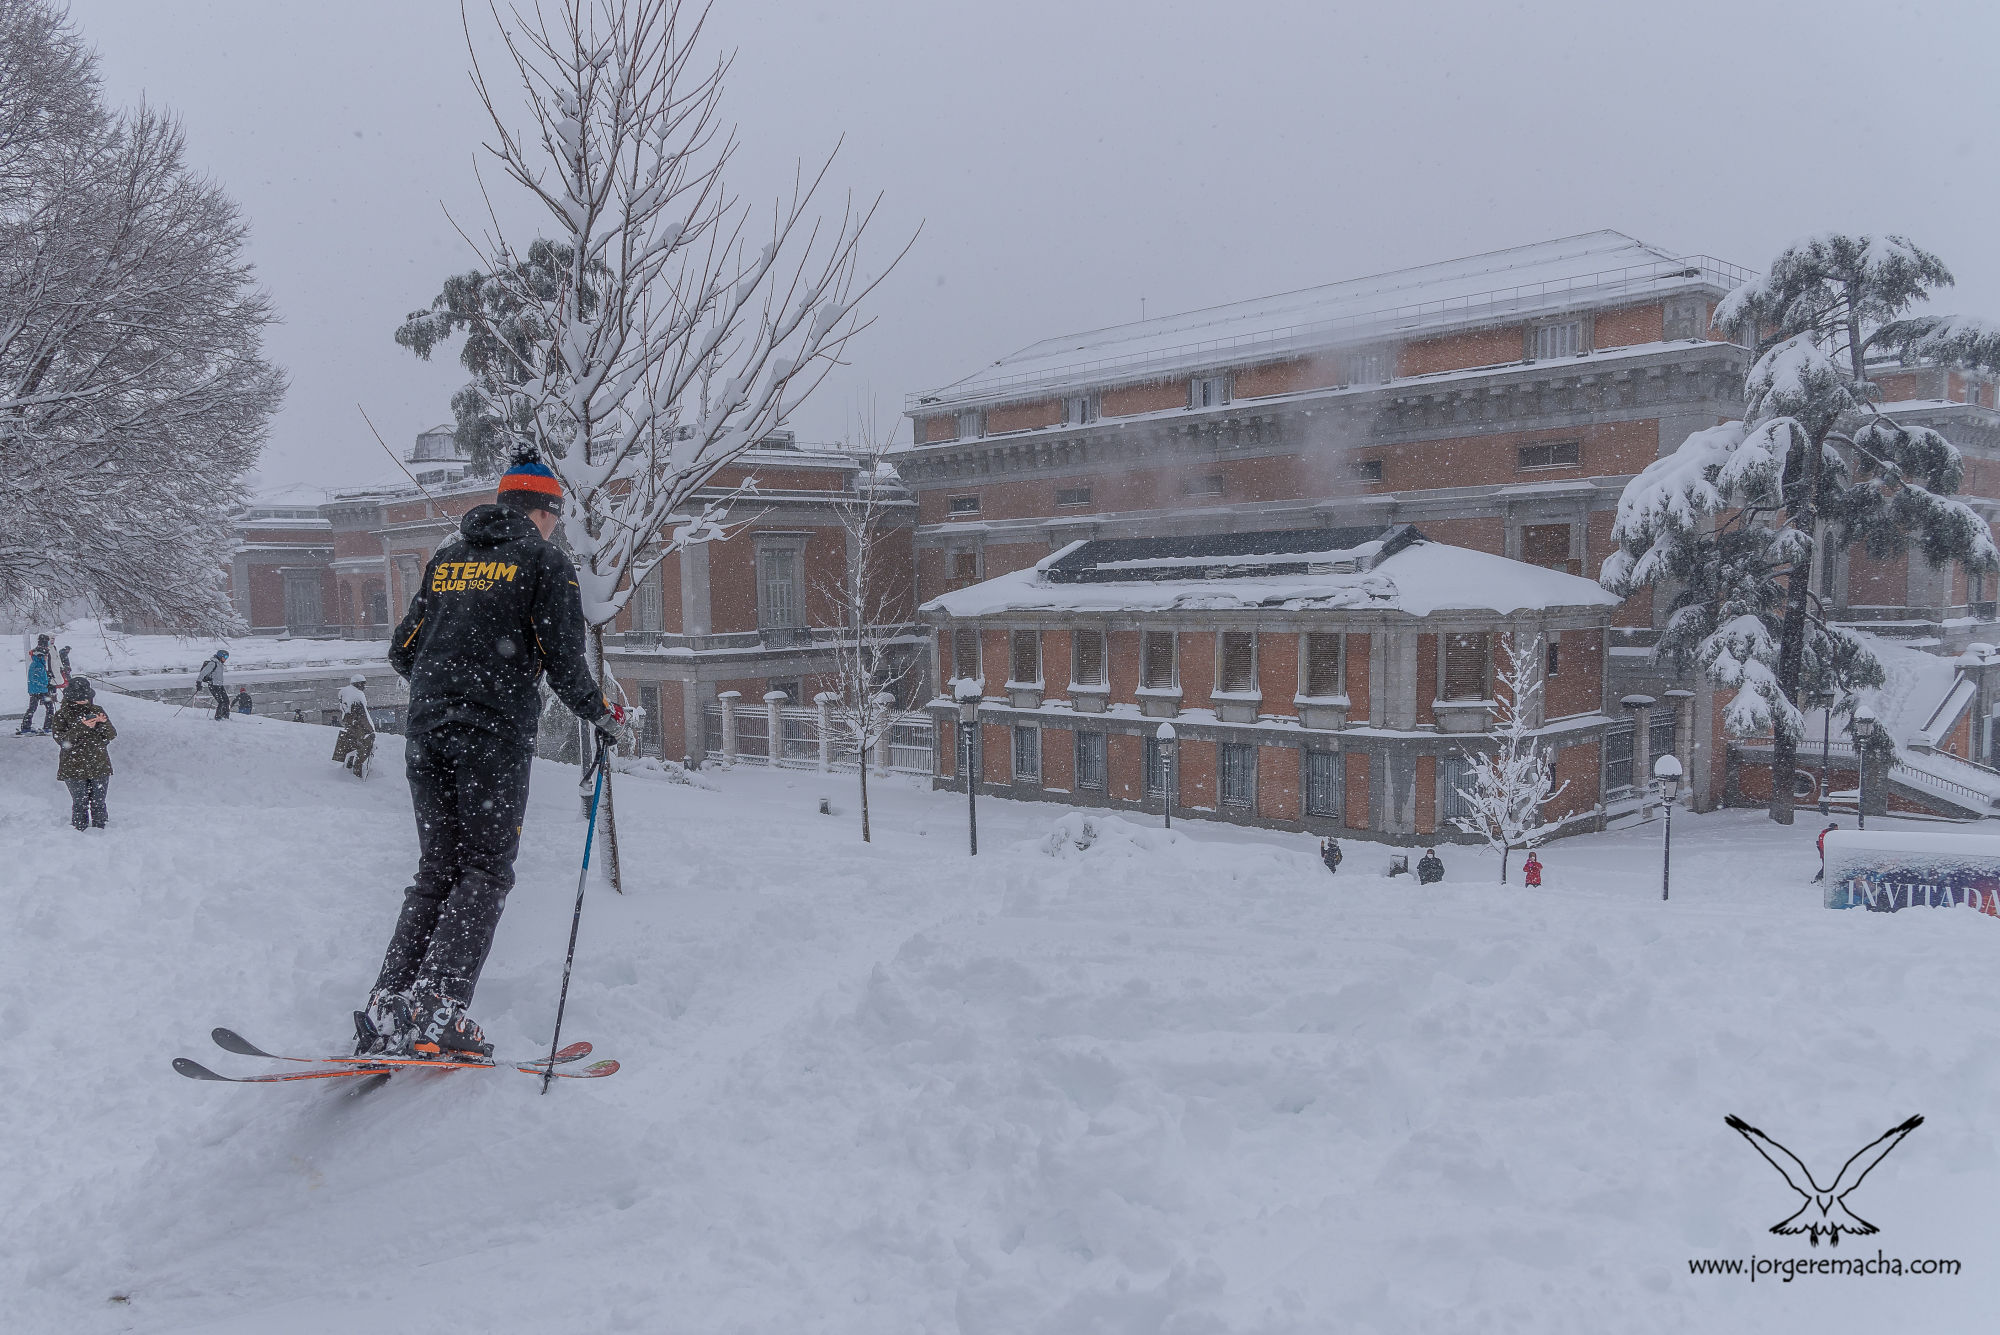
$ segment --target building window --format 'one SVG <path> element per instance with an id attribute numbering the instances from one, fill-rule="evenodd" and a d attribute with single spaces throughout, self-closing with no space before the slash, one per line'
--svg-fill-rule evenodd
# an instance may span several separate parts
<path id="1" fill-rule="evenodd" d="M 1439 806 L 1442 821 L 1448 824 L 1459 818 L 1471 819 L 1474 815 L 1472 802 L 1464 795 L 1464 791 L 1472 788 L 1474 780 L 1473 764 L 1469 757 L 1460 754 L 1441 757 L 1439 765 L 1442 799 Z"/>
<path id="2" fill-rule="evenodd" d="M 1342 636 L 1337 633 L 1308 633 L 1305 638 L 1305 696 L 1314 698 L 1337 697 L 1343 693 L 1342 654 Z"/>
<path id="3" fill-rule="evenodd" d="M 948 503 L 949 514 L 956 515 L 978 514 L 981 510 L 981 498 L 977 495 L 951 497 Z"/>
<path id="4" fill-rule="evenodd" d="M 1040 632 L 1016 630 L 1011 633 L 1011 652 L 1012 682 L 1023 684 L 1039 684 L 1041 680 Z"/>
<path id="5" fill-rule="evenodd" d="M 955 678 L 966 679 L 977 679 L 981 677 L 979 666 L 979 634 L 976 628 L 960 627 L 953 630 L 953 670 Z"/>
<path id="6" fill-rule="evenodd" d="M 1098 420 L 1100 403 L 1096 393 L 1085 393 L 1066 397 L 1064 401 L 1064 421 L 1066 425 L 1076 426 L 1089 424 Z"/>
<path id="7" fill-rule="evenodd" d="M 1165 798 L 1167 792 L 1166 765 L 1163 746 L 1154 735 L 1147 735 L 1142 738 L 1143 744 L 1143 780 L 1145 797 L 1149 799 Z"/>
<path id="8" fill-rule="evenodd" d="M 1057 507 L 1078 507 L 1091 505 L 1092 491 L 1089 486 L 1058 488 L 1055 494 Z"/>
<path id="9" fill-rule="evenodd" d="M 1081 685 L 1105 685 L 1105 643 L 1101 632 L 1080 629 L 1072 632 L 1073 659 L 1072 682 Z"/>
<path id="10" fill-rule="evenodd" d="M 985 435 L 985 414 L 983 410 L 969 409 L 957 413 L 956 420 L 957 438 L 962 439 L 976 438 Z"/>
<path id="11" fill-rule="evenodd" d="M 1665 303 L 1663 336 L 1666 341 L 1687 340 L 1699 340 L 1703 337 L 1707 312 L 1705 300 L 1699 297 L 1672 298 Z"/>
<path id="12" fill-rule="evenodd" d="M 1182 489 L 1184 494 L 1190 496 L 1219 496 L 1223 489 L 1223 478 L 1221 474 L 1215 473 L 1189 478 L 1184 481 Z"/>
<path id="13" fill-rule="evenodd" d="M 1448 634 L 1444 636 L 1443 701 L 1482 700 L 1487 698 L 1488 635 L 1483 632 Z"/>
<path id="14" fill-rule="evenodd" d="M 1081 791 L 1104 792 L 1107 785 L 1106 735 L 1102 732 L 1080 731 L 1075 734 L 1075 766 L 1077 786 Z"/>
<path id="15" fill-rule="evenodd" d="M 1230 377 L 1226 375 L 1195 376 L 1190 382 L 1189 406 L 1193 409 L 1202 409 L 1223 406 L 1230 402 Z"/>
<path id="16" fill-rule="evenodd" d="M 1619 790 L 1628 790 L 1633 786 L 1634 772 L 1634 724 L 1627 720 L 1612 725 L 1605 731 L 1603 746 L 1605 787 L 1607 796 Z"/>
<path id="17" fill-rule="evenodd" d="M 1221 691 L 1231 693 L 1248 693 L 1256 690 L 1255 639 L 1253 632 L 1225 631 L 1219 635 L 1219 678 Z"/>
<path id="18" fill-rule="evenodd" d="M 1349 461 L 1350 475 L 1356 480 L 1368 482 L 1382 482 L 1384 461 L 1379 458 Z"/>
<path id="19" fill-rule="evenodd" d="M 1525 563 L 1575 573 L 1571 558 L 1571 530 L 1568 524 L 1525 525 L 1521 532 L 1521 558 Z"/>
<path id="20" fill-rule="evenodd" d="M 1013 775 L 1017 782 L 1039 782 L 1041 774 L 1039 741 L 1040 736 L 1038 727 L 1016 725 L 1012 730 L 1014 748 L 1013 765 Z"/>
<path id="21" fill-rule="evenodd" d="M 642 713 L 640 740 L 643 746 L 655 752 L 661 751 L 663 722 L 660 716 L 660 691 L 657 685 L 640 685 L 639 690 L 639 702 Z"/>
<path id="22" fill-rule="evenodd" d="M 802 626 L 800 596 L 800 567 L 801 553 L 798 548 L 770 546 L 759 549 L 757 556 L 759 570 L 758 593 L 759 630 Z"/>
<path id="23" fill-rule="evenodd" d="M 1520 447 L 1518 451 L 1518 468 L 1523 471 L 1549 468 L 1575 466 L 1580 463 L 1580 441 L 1550 442 Z"/>
<path id="24" fill-rule="evenodd" d="M 956 583 L 963 584 L 978 582 L 979 556 L 977 550 L 957 550 L 950 553 L 951 569 L 951 577 Z"/>
<path id="25" fill-rule="evenodd" d="M 1391 379 L 1391 361 L 1389 349 L 1376 348 L 1351 352 L 1345 355 L 1345 380 L 1348 385 L 1365 385 L 1385 383 Z"/>
<path id="26" fill-rule="evenodd" d="M 1344 818 L 1344 753 L 1309 749 L 1305 754 L 1306 782 L 1305 806 L 1307 815 L 1340 819 Z"/>
<path id="27" fill-rule="evenodd" d="M 1175 633 L 1169 632 L 1147 631 L 1144 636 L 1142 659 L 1142 684 L 1146 689 L 1161 690 L 1171 689 L 1175 683 Z"/>
<path id="28" fill-rule="evenodd" d="M 1256 746 L 1248 744 L 1226 743 L 1221 746 L 1221 801 L 1224 806 L 1242 808 L 1254 806 Z"/>
<path id="29" fill-rule="evenodd" d="M 1538 361 L 1579 355 L 1585 351 L 1583 339 L 1583 322 L 1579 318 L 1536 327 L 1533 331 L 1531 357 Z"/>
<path id="30" fill-rule="evenodd" d="M 1649 720 L 1649 755 L 1656 760 L 1659 756 L 1676 754 L 1676 713 L 1672 708 L 1654 709 Z"/>
<path id="31" fill-rule="evenodd" d="M 1545 678 L 1554 678 L 1559 674 L 1560 660 L 1560 644 L 1558 639 L 1552 637 L 1547 641 L 1545 653 Z"/>
<path id="32" fill-rule="evenodd" d="M 634 590 L 632 601 L 632 622 L 634 630 L 644 633 L 656 633 L 664 630 L 664 605 L 661 569 L 656 563 Z"/>
<path id="33" fill-rule="evenodd" d="M 767 679 L 766 692 L 779 692 L 785 696 L 785 703 L 792 705 L 801 704 L 801 687 L 798 679 Z"/>

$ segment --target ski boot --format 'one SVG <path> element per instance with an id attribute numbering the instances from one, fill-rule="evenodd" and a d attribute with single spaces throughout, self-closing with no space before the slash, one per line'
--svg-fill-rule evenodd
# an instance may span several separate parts
<path id="1" fill-rule="evenodd" d="M 466 1014 L 463 1005 L 436 992 L 419 992 L 414 1001 L 415 1028 L 409 1051 L 413 1056 L 477 1062 L 490 1060 L 494 1047 L 485 1041 L 481 1030 Z"/>
<path id="2" fill-rule="evenodd" d="M 406 994 L 377 990 L 370 995 L 366 1009 L 353 1012 L 357 1038 L 355 1056 L 408 1055 L 415 1028 L 410 998 Z"/>

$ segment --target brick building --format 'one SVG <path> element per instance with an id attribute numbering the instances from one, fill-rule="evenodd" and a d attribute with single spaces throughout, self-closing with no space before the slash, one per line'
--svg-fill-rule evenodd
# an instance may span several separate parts
<path id="1" fill-rule="evenodd" d="M 905 404 L 915 443 L 896 463 L 918 504 L 917 571 L 921 599 L 1024 568 L 1075 539 L 1414 523 L 1434 539 L 1595 579 L 1600 571 L 1624 483 L 1695 430 L 1739 415 L 1749 349 L 1709 326 L 1716 303 L 1750 272 L 1710 257 L 1675 255 L 1608 230 L 1040 342 Z M 1877 563 L 1856 552 L 1832 560 L 1821 576 L 1841 608 L 1879 629 L 1958 644 L 1994 635 L 1991 585 L 1904 559 Z M 1712 694 L 1660 671 L 1651 655 L 1657 632 L 1650 590 L 1617 607 L 1608 651 L 1614 695 L 1667 699 L 1669 691 L 1695 689 L 1689 719 L 1693 799 L 1704 809 L 1722 796 L 1726 751 Z M 1972 386 L 1913 368 L 1909 386 L 1884 377 L 1892 397 L 1940 395 L 1920 411 L 1967 454 L 1968 500 L 1991 520 L 2000 510 L 2000 421 L 1989 386 Z M 1660 721 L 1641 705 L 1606 737 L 1606 766 L 1622 775 Z"/>
<path id="2" fill-rule="evenodd" d="M 943 678 L 980 682 L 980 788 L 1004 795 L 1160 811 L 1172 789 L 1174 810 L 1263 825 L 1415 843 L 1454 839 L 1472 754 L 1492 747 L 1504 657 L 1539 640 L 1543 690 L 1529 724 L 1548 746 L 1562 791 L 1545 814 L 1549 820 L 1598 820 L 1607 728 L 1605 645 L 1615 598 L 1589 580 L 1436 541 L 1407 525 L 1386 529 L 1308 529 L 1076 543 L 1030 567 L 941 595 L 925 605 Z M 950 745 L 940 746 L 940 783 L 961 787 L 964 775 Z M 944 697 L 931 706 L 940 739 L 952 736 L 958 710 Z M 1173 764 L 1161 753 L 1160 720 L 1173 720 Z"/>

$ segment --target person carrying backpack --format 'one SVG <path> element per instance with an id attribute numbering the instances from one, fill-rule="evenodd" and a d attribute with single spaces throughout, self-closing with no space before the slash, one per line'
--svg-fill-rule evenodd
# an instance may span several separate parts
<path id="1" fill-rule="evenodd" d="M 211 658 L 204 663 L 197 677 L 196 690 L 207 688 L 216 704 L 215 720 L 226 721 L 231 717 L 230 701 L 224 681 L 225 666 L 229 655 L 227 649 L 218 649 Z"/>
<path id="2" fill-rule="evenodd" d="M 51 728 L 61 750 L 56 777 L 68 787 L 72 800 L 71 826 L 80 832 L 90 828 L 104 829 L 108 820 L 107 804 L 108 783 L 112 770 L 107 747 L 117 732 L 103 709 L 95 703 L 93 685 L 84 677 L 71 678 L 64 704 L 56 714 Z"/>

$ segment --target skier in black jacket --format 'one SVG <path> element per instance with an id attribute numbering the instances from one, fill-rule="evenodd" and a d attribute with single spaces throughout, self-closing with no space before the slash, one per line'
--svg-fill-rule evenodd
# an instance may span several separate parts
<path id="1" fill-rule="evenodd" d="M 584 659 L 586 627 L 574 568 L 566 555 L 549 541 L 561 502 L 560 484 L 546 466 L 518 459 L 498 484 L 497 504 L 477 506 L 462 519 L 460 536 L 436 551 L 390 645 L 389 664 L 410 682 L 405 763 L 421 842 L 419 869 L 408 890 L 367 1009 L 355 1014 L 359 1052 L 478 1057 L 492 1051 L 466 1013 L 514 878 L 513 868 L 529 787 L 543 675 L 562 703 L 615 739 L 623 732 L 623 711 L 608 706 Z"/>

